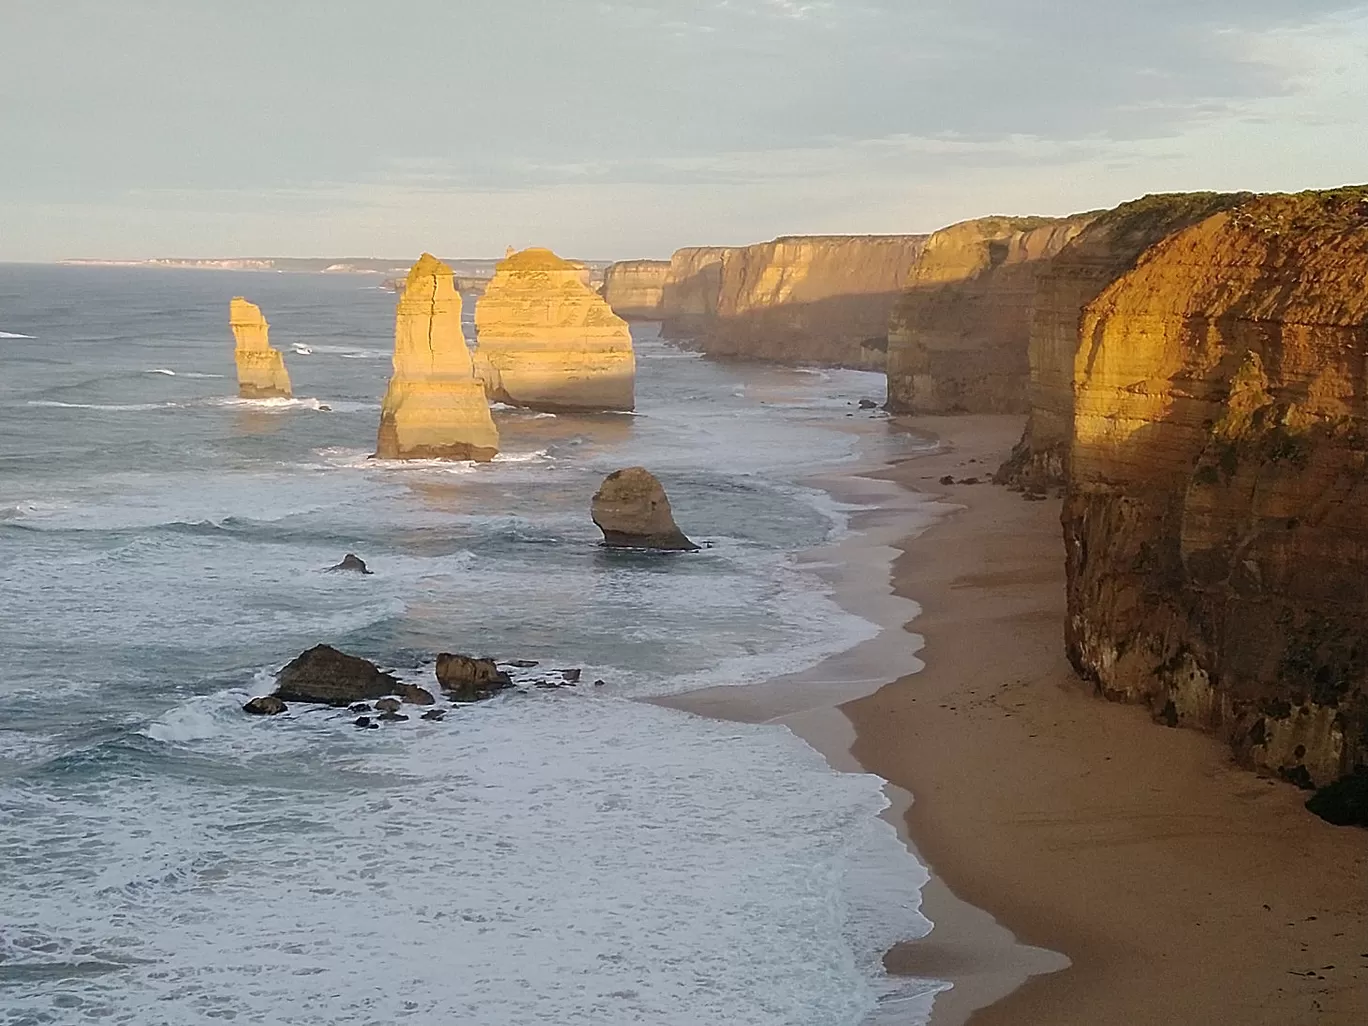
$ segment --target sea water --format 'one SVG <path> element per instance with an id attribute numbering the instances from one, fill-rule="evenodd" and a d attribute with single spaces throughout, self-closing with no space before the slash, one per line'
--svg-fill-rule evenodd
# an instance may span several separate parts
<path id="1" fill-rule="evenodd" d="M 846 530 L 845 510 L 800 481 L 815 468 L 857 458 L 862 442 L 843 416 L 882 387 L 874 375 L 718 365 L 661 343 L 653 326 L 637 329 L 638 413 L 585 418 L 496 410 L 505 450 L 491 465 L 370 460 L 389 360 L 394 298 L 362 277 L 0 265 L 0 1023 L 581 1024 L 852 1024 L 866 1020 L 877 1005 L 934 989 L 882 976 L 881 950 L 928 928 L 916 909 L 923 874 L 879 815 L 887 803 L 877 777 L 837 773 L 784 727 L 716 722 L 639 701 L 643 696 L 752 681 L 799 669 L 874 635 L 874 626 L 841 610 L 795 555 Z M 446 717 L 357 731 L 348 712 L 296 705 L 283 717 L 249 718 L 240 709 L 297 652 L 325 641 L 433 689 L 432 655 L 455 650 L 584 670 L 579 688 L 518 690 Z M 700 553 L 660 555 L 606 551 L 588 515 L 589 499 L 605 473 L 635 463 L 656 471 Z M 260 304 L 288 364 L 297 399 L 237 400 L 226 309 L 238 292 Z M 348 551 L 363 556 L 374 576 L 323 573 Z"/>

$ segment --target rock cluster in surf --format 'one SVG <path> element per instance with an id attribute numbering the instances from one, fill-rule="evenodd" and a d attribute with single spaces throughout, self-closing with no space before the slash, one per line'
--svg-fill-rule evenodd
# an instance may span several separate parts
<path id="1" fill-rule="evenodd" d="M 291 384 L 281 352 L 269 345 L 269 325 L 258 306 L 241 297 L 234 297 L 230 303 L 230 325 L 235 341 L 235 359 L 240 397 L 252 399 L 287 398 L 292 396 Z"/>
<path id="2" fill-rule="evenodd" d="M 476 371 L 491 401 L 548 411 L 631 411 L 635 406 L 635 357 L 628 323 L 615 314 L 604 299 L 585 283 L 585 267 L 539 247 L 511 254 L 497 264 L 494 276 L 475 305 Z"/>
<path id="3" fill-rule="evenodd" d="M 472 359 L 464 338 L 461 322 L 462 302 L 455 289 L 451 268 L 425 252 L 409 273 L 397 306 L 392 376 L 383 400 L 375 455 L 383 459 L 417 459 L 428 458 L 489 461 L 498 453 L 499 438 L 482 385 L 475 377 Z"/>

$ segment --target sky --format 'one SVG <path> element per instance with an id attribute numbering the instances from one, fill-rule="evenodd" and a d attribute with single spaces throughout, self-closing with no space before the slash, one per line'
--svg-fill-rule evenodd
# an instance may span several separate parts
<path id="1" fill-rule="evenodd" d="M 1294 190 L 1368 181 L 1368 0 L 403 0 L 0 0 L 0 260 L 239 256 L 500 255 L 506 246 L 546 245 L 579 258 L 667 257 L 679 245 L 751 243 L 783 234 L 920 232 L 986 213 L 1060 214 L 1112 205 L 1148 192 L 1199 189 Z"/>

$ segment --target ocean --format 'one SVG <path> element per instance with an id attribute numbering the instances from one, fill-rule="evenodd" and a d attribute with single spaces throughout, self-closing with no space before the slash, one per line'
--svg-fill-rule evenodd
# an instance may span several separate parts
<path id="1" fill-rule="evenodd" d="M 714 722 L 639 699 L 795 672 L 872 637 L 879 628 L 842 610 L 799 554 L 843 535 L 853 511 L 803 483 L 815 470 L 877 457 L 877 435 L 848 430 L 859 399 L 882 395 L 877 375 L 714 363 L 661 342 L 654 325 L 636 326 L 638 414 L 578 418 L 496 410 L 504 450 L 491 465 L 370 460 L 391 350 L 394 298 L 365 276 L 0 265 L 0 1026 L 58 1023 L 474 1024 L 852 1026 L 894 1009 L 902 1023 L 920 1022 L 934 984 L 886 979 L 878 959 L 888 944 L 928 932 L 917 906 L 925 874 L 879 814 L 888 805 L 878 777 L 838 773 L 785 727 Z M 446 717 L 357 731 L 348 712 L 295 705 L 284 717 L 249 718 L 239 708 L 291 657 L 324 641 L 434 689 L 433 654 L 450 650 L 584 670 L 579 688 L 522 688 Z M 683 530 L 707 548 L 691 555 L 605 551 L 587 508 L 604 474 L 636 463 L 663 480 Z M 227 308 L 238 293 L 261 305 L 294 382 L 295 400 L 237 400 Z M 374 576 L 322 573 L 349 551 L 363 557 Z"/>

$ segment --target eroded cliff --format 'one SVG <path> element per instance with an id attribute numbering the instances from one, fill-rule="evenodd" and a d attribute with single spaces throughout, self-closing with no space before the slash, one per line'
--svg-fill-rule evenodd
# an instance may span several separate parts
<path id="1" fill-rule="evenodd" d="M 532 248 L 510 255 L 496 265 L 495 275 L 476 304 L 476 370 L 491 400 L 543 410 L 633 410 L 634 404 L 635 359 L 629 327 L 584 280 L 584 266 L 558 257 L 548 249 Z"/>
<path id="2" fill-rule="evenodd" d="M 269 325 L 258 307 L 242 297 L 233 297 L 230 303 L 230 325 L 235 341 L 235 357 L 240 397 L 252 399 L 275 398 L 288 398 L 292 396 L 291 384 L 281 353 L 269 345 Z"/>
<path id="3" fill-rule="evenodd" d="M 1027 349 L 1029 372 L 1027 391 L 1029 419 L 1022 439 L 996 477 L 999 483 L 1020 485 L 1031 491 L 1044 491 L 1064 484 L 1064 461 L 1073 427 L 1073 373 L 1083 309 L 1114 281 L 1133 268 L 1142 254 L 1162 239 L 1209 216 L 1252 198 L 1251 194 L 1190 193 L 1151 195 L 1122 205 L 1097 217 L 1052 259 L 1044 262 L 1037 274 Z"/>
<path id="4" fill-rule="evenodd" d="M 410 271 L 397 304 L 393 372 L 383 400 L 376 455 L 385 459 L 435 458 L 488 461 L 497 453 L 499 440 L 482 384 L 474 376 L 472 359 L 461 328 L 462 301 L 455 289 L 452 269 L 426 252 Z"/>
<path id="5" fill-rule="evenodd" d="M 1066 218 L 992 217 L 963 222 L 933 233 L 908 278 L 907 287 L 893 309 L 888 330 L 888 409 L 902 413 L 1025 413 L 1030 317 L 1038 272 L 1087 226 L 1095 215 L 1085 214 Z"/>
<path id="6" fill-rule="evenodd" d="M 1067 650 L 1076 668 L 1110 697 L 1146 702 L 1161 721 L 1212 731 L 1228 740 L 1241 760 L 1306 786 L 1325 784 L 1368 764 L 1368 431 L 1368 187 L 1254 199 L 1160 241 L 1085 310 L 1074 374 L 1076 393 L 1064 523 L 1068 578 Z"/>
<path id="7" fill-rule="evenodd" d="M 605 269 L 602 296 L 614 313 L 626 320 L 659 321 L 663 316 L 663 296 L 665 284 L 671 267 L 670 261 L 648 260 L 617 261 Z"/>
<path id="8" fill-rule="evenodd" d="M 676 341 L 693 340 L 704 334 L 716 319 L 721 292 L 724 267 L 734 249 L 727 247 L 687 247 L 674 252 L 662 289 L 661 313 L 662 317 L 661 337 Z"/>

